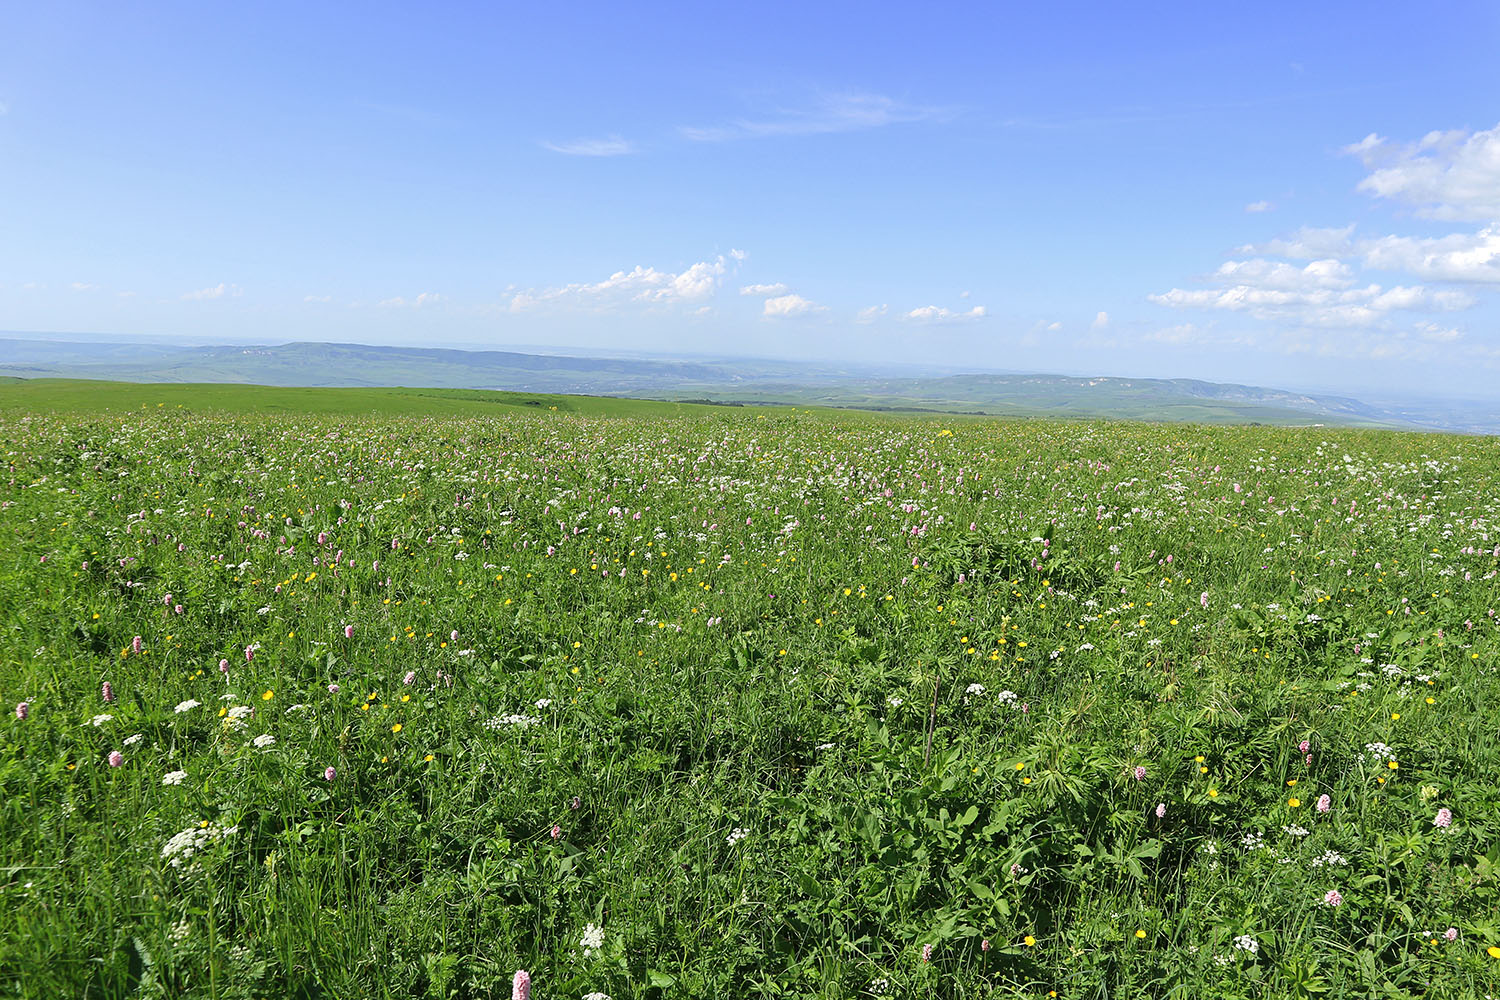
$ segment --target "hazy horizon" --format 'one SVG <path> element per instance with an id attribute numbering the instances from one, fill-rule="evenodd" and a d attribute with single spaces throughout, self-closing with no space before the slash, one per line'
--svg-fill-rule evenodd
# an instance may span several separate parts
<path id="1" fill-rule="evenodd" d="M 231 343 L 343 343 L 931 365 L 979 371 L 1196 379 L 1338 395 L 1486 401 L 1500 369 L 1500 118 L 1492 53 L 1500 47 L 1500 7 L 1469 2 L 1428 9 L 1271 5 L 1244 11 L 1181 5 L 1166 13 L 1094 7 L 877 12 L 857 7 L 664 8 L 652 19 L 605 5 L 579 10 L 392 9 L 373 14 L 277 5 L 202 13 L 186 5 L 159 6 L 146 16 L 101 5 L 65 4 L 14 10 L 0 48 L 0 225 L 0 326 L 20 332 Z"/>

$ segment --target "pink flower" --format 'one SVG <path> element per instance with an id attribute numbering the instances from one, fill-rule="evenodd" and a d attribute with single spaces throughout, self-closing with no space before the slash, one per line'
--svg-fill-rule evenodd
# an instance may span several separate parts
<path id="1" fill-rule="evenodd" d="M 554 824 L 550 832 L 551 838 L 555 840 L 559 839 L 562 831 L 560 825 Z"/>
<path id="2" fill-rule="evenodd" d="M 981 948 L 982 952 L 987 952 L 991 949 L 991 945 L 990 940 L 986 938 L 981 941 Z"/>
<path id="3" fill-rule="evenodd" d="M 1146 777 L 1147 771 L 1144 766 L 1136 766 L 1133 772 L 1134 778 L 1138 781 L 1142 780 Z"/>
<path id="4" fill-rule="evenodd" d="M 173 602 L 173 595 L 170 593 L 166 593 L 163 598 L 163 602 L 164 606 L 170 607 Z"/>
<path id="5" fill-rule="evenodd" d="M 116 699 L 110 682 L 106 681 L 102 685 L 101 693 L 104 703 L 111 703 Z"/>
<path id="6" fill-rule="evenodd" d="M 1209 602 L 1208 592 L 1202 592 L 1200 596 L 1200 606 L 1205 609 L 1207 609 Z"/>
<path id="7" fill-rule="evenodd" d="M 244 654 L 246 662 L 252 662 L 255 654 L 255 650 L 253 646 L 246 646 L 244 650 Z"/>
<path id="8" fill-rule="evenodd" d="M 347 639 L 352 639 L 354 632 L 354 626 L 351 624 L 347 624 L 344 629 L 344 634 Z"/>
<path id="9" fill-rule="evenodd" d="M 926 963 L 930 962 L 933 949 L 933 947 L 930 943 L 923 946 L 922 953 L 922 962 Z"/>
<path id="10" fill-rule="evenodd" d="M 141 636 L 137 635 L 133 637 L 131 647 L 133 653 L 139 654 L 142 650 L 143 641 Z"/>
<path id="11" fill-rule="evenodd" d="M 1333 907 L 1341 905 L 1343 898 L 1337 890 L 1331 889 L 1324 895 L 1322 902 L 1326 905 Z"/>
<path id="12" fill-rule="evenodd" d="M 519 970 L 513 976 L 512 1000 L 529 1000 L 531 992 L 531 976 L 526 970 Z"/>
<path id="13" fill-rule="evenodd" d="M 108 756 L 107 761 L 110 767 L 118 767 L 122 765 L 124 761 L 123 755 L 119 750 L 114 750 Z"/>
<path id="14" fill-rule="evenodd" d="M 1165 803 L 1158 803 L 1155 809 L 1155 815 L 1159 818 L 1164 818 L 1166 810 Z"/>
<path id="15" fill-rule="evenodd" d="M 1433 826 L 1440 828 L 1447 828 L 1451 825 L 1452 819 L 1452 814 L 1451 810 L 1445 807 L 1440 809 L 1433 820 Z"/>
<path id="16" fill-rule="evenodd" d="M 15 713 L 18 720 L 25 720 L 29 712 L 29 704 L 23 700 L 16 705 Z"/>
<path id="17" fill-rule="evenodd" d="M 219 671 L 223 674 L 227 675 L 230 669 L 228 660 L 222 658 L 219 662 Z"/>
<path id="18" fill-rule="evenodd" d="M 450 632 L 450 642 L 456 643 L 458 640 L 459 634 L 456 629 Z"/>
<path id="19" fill-rule="evenodd" d="M 1444 936 L 1447 941 L 1451 942 L 1457 939 L 1459 935 L 1459 930 L 1455 927 L 1450 927 L 1444 932 Z"/>
<path id="20" fill-rule="evenodd" d="M 408 671 L 403 679 L 403 685 L 410 685 L 414 680 L 416 675 L 414 671 Z"/>
<path id="21" fill-rule="evenodd" d="M 1304 754 L 1308 752 L 1310 748 L 1310 744 L 1308 740 L 1303 740 L 1299 745 L 1299 750 Z"/>
<path id="22" fill-rule="evenodd" d="M 1319 797 L 1316 803 L 1316 810 L 1320 813 L 1325 813 L 1329 811 L 1331 804 L 1330 795 L 1324 794 Z"/>
<path id="23" fill-rule="evenodd" d="M 326 781 L 330 782 L 334 781 L 337 773 L 335 768 L 333 766 L 329 766 L 325 769 L 324 776 Z"/>
<path id="24" fill-rule="evenodd" d="M 328 692 L 331 694 L 336 694 L 340 690 L 340 686 L 336 683 L 330 683 L 327 688 Z"/>

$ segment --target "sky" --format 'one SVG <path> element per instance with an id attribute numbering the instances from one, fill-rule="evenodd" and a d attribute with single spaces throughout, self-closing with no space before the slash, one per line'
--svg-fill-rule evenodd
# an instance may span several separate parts
<path id="1" fill-rule="evenodd" d="M 0 20 L 0 330 L 254 343 L 312 340 L 477 347 L 525 344 L 596 350 L 899 362 L 1074 374 L 1204 378 L 1302 389 L 1489 399 L 1500 395 L 1500 6 L 1493 3 L 870 4 L 842 4 L 16 4 Z"/>

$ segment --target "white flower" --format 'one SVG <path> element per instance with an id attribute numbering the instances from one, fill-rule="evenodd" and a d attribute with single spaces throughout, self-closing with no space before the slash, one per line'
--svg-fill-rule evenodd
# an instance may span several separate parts
<path id="1" fill-rule="evenodd" d="M 611 1000 L 611 998 L 605 993 L 598 991 L 593 991 L 583 995 L 582 1000 Z"/>
<path id="2" fill-rule="evenodd" d="M 200 706 L 200 702 L 194 699 L 189 699 L 176 705 L 174 711 L 178 714 L 184 713 Z"/>
<path id="3" fill-rule="evenodd" d="M 749 835 L 749 831 L 745 828 L 737 827 L 726 837 L 727 844 L 732 847 Z"/>
<path id="4" fill-rule="evenodd" d="M 112 720 L 113 716 L 110 714 L 97 714 L 91 720 L 91 724 L 96 727 L 102 726 L 103 724 Z"/>
<path id="5" fill-rule="evenodd" d="M 132 746 L 140 742 L 143 738 L 143 734 L 138 733 L 126 738 L 123 742 L 124 746 Z"/>
<path id="6" fill-rule="evenodd" d="M 271 746 L 276 743 L 274 736 L 267 734 L 261 734 L 252 741 L 255 747 L 263 749 Z"/>
<path id="7" fill-rule="evenodd" d="M 590 922 L 586 927 L 581 939 L 580 944 L 584 951 L 584 958 L 590 958 L 602 948 L 604 933 L 602 927 Z"/>
<path id="8" fill-rule="evenodd" d="M 520 714 L 510 714 L 491 718 L 482 723 L 484 728 L 495 731 L 505 728 L 512 727 L 523 729 L 540 724 L 541 720 L 538 717 Z"/>
<path id="9" fill-rule="evenodd" d="M 1008 690 L 1002 690 L 997 696 L 998 702 L 1002 704 L 1013 704 L 1018 701 L 1018 697 L 1015 692 Z"/>
<path id="10" fill-rule="evenodd" d="M 1254 954 L 1258 953 L 1258 944 L 1249 934 L 1237 936 L 1234 940 L 1235 948 Z"/>
<path id="11" fill-rule="evenodd" d="M 182 770 L 175 770 L 166 774 L 162 780 L 162 785 L 180 785 L 186 776 L 186 772 Z"/>
<path id="12" fill-rule="evenodd" d="M 227 714 L 228 718 L 235 720 L 241 720 L 248 717 L 254 713 L 254 709 L 250 706 L 238 705 L 230 707 Z"/>
<path id="13" fill-rule="evenodd" d="M 979 683 L 972 683 L 966 687 L 966 695 L 980 695 L 984 693 L 985 687 Z"/>
<path id="14" fill-rule="evenodd" d="M 535 705 L 539 709 L 547 709 L 552 703 L 552 699 L 547 698 L 536 700 Z"/>
<path id="15" fill-rule="evenodd" d="M 898 696 L 891 696 L 886 700 L 891 707 L 898 707 L 903 703 L 903 699 Z"/>

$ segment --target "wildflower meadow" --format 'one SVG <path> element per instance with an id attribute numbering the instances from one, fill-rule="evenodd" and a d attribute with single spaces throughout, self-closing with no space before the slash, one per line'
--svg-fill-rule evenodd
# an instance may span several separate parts
<path id="1" fill-rule="evenodd" d="M 0 411 L 7 480 L 0 496 L 0 708 L 0 993 L 28 997 L 352 998 L 995 997 L 1478 997 L 1500 992 L 1500 677 L 1500 440 L 1355 430 L 996 420 L 660 404 L 491 406 L 451 413 L 215 412 L 202 389 L 195 406 Z"/>

